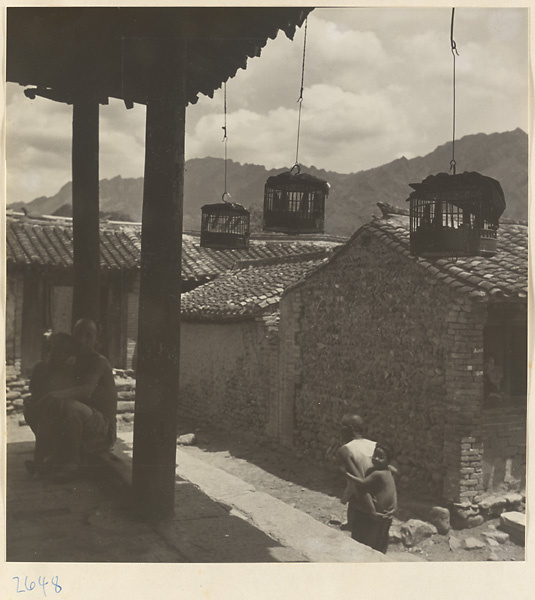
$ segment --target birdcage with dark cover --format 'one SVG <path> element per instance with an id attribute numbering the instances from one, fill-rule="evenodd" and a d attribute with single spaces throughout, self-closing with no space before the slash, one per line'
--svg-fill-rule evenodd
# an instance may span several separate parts
<path id="1" fill-rule="evenodd" d="M 476 172 L 466 172 L 459 174 L 441 173 L 429 176 L 420 183 L 409 184 L 415 190 L 409 195 L 410 209 L 410 251 L 412 255 L 429 256 L 453 256 L 494 255 L 497 250 L 497 233 L 499 226 L 499 219 L 505 209 L 505 200 L 502 188 L 498 181 Z"/>

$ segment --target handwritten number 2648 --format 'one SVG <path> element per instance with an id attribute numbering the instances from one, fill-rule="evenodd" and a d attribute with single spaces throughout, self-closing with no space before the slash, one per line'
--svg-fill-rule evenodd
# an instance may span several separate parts
<path id="1" fill-rule="evenodd" d="M 59 593 L 62 591 L 62 587 L 59 583 L 59 579 L 57 575 L 51 578 L 51 582 L 48 582 L 45 577 L 39 576 L 38 583 L 42 590 L 45 597 L 47 596 L 46 590 L 46 586 L 50 583 L 52 584 L 55 593 Z M 17 582 L 17 586 L 16 593 L 22 593 L 28 591 L 33 591 L 36 586 L 36 582 L 32 580 L 28 580 L 27 575 L 24 580 L 24 585 L 22 585 L 19 577 L 15 576 L 13 577 Z"/>

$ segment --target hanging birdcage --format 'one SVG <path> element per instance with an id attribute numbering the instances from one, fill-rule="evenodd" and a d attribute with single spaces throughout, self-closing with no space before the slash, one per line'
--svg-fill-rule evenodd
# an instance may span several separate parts
<path id="1" fill-rule="evenodd" d="M 325 181 L 311 175 L 300 172 L 298 161 L 301 117 L 304 83 L 307 26 L 308 20 L 305 20 L 305 27 L 303 49 L 302 76 L 299 103 L 297 137 L 296 161 L 291 170 L 269 178 L 265 184 L 264 195 L 263 229 L 267 231 L 280 232 L 288 234 L 313 233 L 323 233 L 325 220 L 325 201 L 328 196 L 330 185 Z"/>
<path id="2" fill-rule="evenodd" d="M 219 249 L 247 249 L 249 245 L 250 225 L 250 215 L 249 211 L 239 204 L 224 201 L 220 203 L 203 205 L 201 209 L 202 213 L 200 244 L 203 247 Z"/>
<path id="3" fill-rule="evenodd" d="M 309 233 L 324 233 L 325 200 L 328 196 L 329 184 L 325 181 L 308 174 L 295 173 L 291 170 L 275 176 L 269 177 L 265 185 L 264 200 L 263 227 L 265 230 L 290 234 Z"/>
<path id="4" fill-rule="evenodd" d="M 497 252 L 497 232 L 499 225 L 499 218 L 505 209 L 505 200 L 502 188 L 498 181 L 475 172 L 467 172 L 460 174 L 450 175 L 446 173 L 429 176 L 420 183 L 409 184 L 415 191 L 411 193 L 408 199 L 410 203 L 410 251 L 412 255 L 427 256 L 452 256 L 491 255 Z"/>
<path id="5" fill-rule="evenodd" d="M 452 8 L 450 41 L 453 60 L 453 99 L 452 158 L 450 162 L 450 170 L 453 174 L 443 173 L 429 176 L 420 183 L 409 184 L 415 191 L 411 193 L 408 199 L 410 203 L 410 253 L 414 255 L 432 257 L 436 256 L 449 257 L 480 255 L 486 256 L 495 254 L 497 250 L 497 231 L 499 227 L 499 219 L 505 209 L 505 200 L 502 188 L 498 181 L 476 172 L 467 172 L 456 174 L 455 148 L 456 66 L 457 47 L 454 37 L 454 21 L 455 9 Z"/>
<path id="6" fill-rule="evenodd" d="M 241 205 L 225 200 L 226 195 L 230 200 L 231 196 L 227 191 L 227 143 L 228 139 L 227 130 L 227 103 L 226 82 L 223 86 L 224 96 L 224 145 L 224 182 L 225 190 L 222 196 L 222 203 L 208 204 L 201 207 L 202 214 L 200 243 L 201 247 L 220 249 L 247 249 L 249 245 L 250 227 L 250 212 Z"/>

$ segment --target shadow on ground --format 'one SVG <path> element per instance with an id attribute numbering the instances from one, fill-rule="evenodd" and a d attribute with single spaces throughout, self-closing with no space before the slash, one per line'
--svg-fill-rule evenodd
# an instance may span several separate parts
<path id="1" fill-rule="evenodd" d="M 195 432 L 196 438 L 195 446 L 205 453 L 228 453 L 231 457 L 248 462 L 276 477 L 290 483 L 299 488 L 303 487 L 328 496 L 337 504 L 345 485 L 344 479 L 336 469 L 325 464 L 315 462 L 312 458 L 304 456 L 300 458 L 288 450 L 271 448 L 268 444 L 244 435 L 240 435 L 210 426 L 198 426 L 192 421 L 184 421 L 179 428 L 178 435 Z M 437 500 L 416 492 L 398 491 L 398 510 L 395 516 L 401 520 L 413 518 L 427 520 L 432 507 L 437 504 Z"/>
<path id="2" fill-rule="evenodd" d="M 70 483 L 56 484 L 46 479 L 34 479 L 26 472 L 24 461 L 32 457 L 33 442 L 8 443 L 7 478 L 7 560 L 22 562 L 284 562 L 296 559 L 274 540 L 231 512 L 228 508 L 212 500 L 197 487 L 185 481 L 177 481 L 175 518 L 155 524 L 149 524 L 140 520 L 136 513 L 129 486 L 117 484 L 105 467 L 88 467 L 80 479 Z"/>
<path id="3" fill-rule="evenodd" d="M 324 465 L 317 465 L 311 458 L 305 457 L 300 458 L 288 450 L 273 449 L 266 443 L 257 441 L 244 435 L 240 436 L 208 426 L 198 427 L 192 422 L 183 422 L 177 434 L 196 432 L 196 446 L 200 449 L 207 452 L 227 452 L 232 456 L 246 461 L 279 478 L 300 486 L 338 498 L 343 487 L 343 480 L 338 472 L 334 468 L 330 469 Z"/>

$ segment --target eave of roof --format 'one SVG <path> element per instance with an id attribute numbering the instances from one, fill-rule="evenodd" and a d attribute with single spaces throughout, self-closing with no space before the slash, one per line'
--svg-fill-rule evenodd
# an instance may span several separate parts
<path id="1" fill-rule="evenodd" d="M 188 103 L 196 103 L 199 93 L 210 96 L 241 68 L 245 68 L 248 58 L 259 56 L 268 39 L 274 39 L 281 29 L 291 40 L 312 7 L 175 7 L 8 7 L 7 12 L 7 81 L 36 86 L 49 98 L 70 103 L 80 94 L 90 94 L 106 103 L 108 96 L 121 99 L 128 103 L 146 103 L 151 84 L 152 65 L 147 61 L 157 44 L 173 42 L 179 47 L 183 40 L 187 41 L 186 99 Z M 171 43 L 166 52 L 176 52 Z"/>

